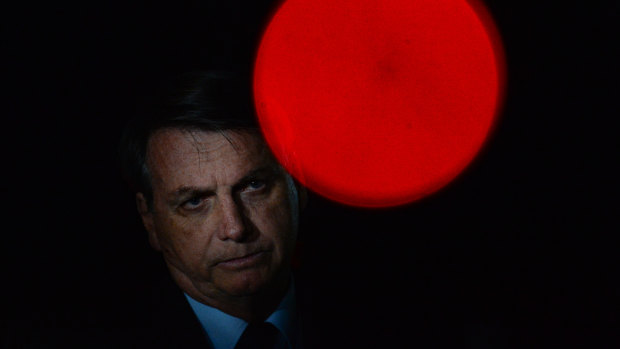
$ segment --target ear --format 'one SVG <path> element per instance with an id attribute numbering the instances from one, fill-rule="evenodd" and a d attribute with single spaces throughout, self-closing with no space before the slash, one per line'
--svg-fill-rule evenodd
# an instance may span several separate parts
<path id="1" fill-rule="evenodd" d="M 147 231 L 150 243 L 153 249 L 161 252 L 161 247 L 156 232 L 154 228 L 154 220 L 152 211 L 149 208 L 146 199 L 143 194 L 139 192 L 136 195 L 136 205 L 144 226 Z"/>

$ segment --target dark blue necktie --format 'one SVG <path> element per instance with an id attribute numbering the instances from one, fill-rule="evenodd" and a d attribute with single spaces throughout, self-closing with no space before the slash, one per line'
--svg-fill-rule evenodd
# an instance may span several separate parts
<path id="1" fill-rule="evenodd" d="M 278 338 L 279 331 L 273 324 L 266 322 L 262 322 L 258 323 L 251 323 L 247 326 L 235 347 L 235 349 L 273 349 Z"/>

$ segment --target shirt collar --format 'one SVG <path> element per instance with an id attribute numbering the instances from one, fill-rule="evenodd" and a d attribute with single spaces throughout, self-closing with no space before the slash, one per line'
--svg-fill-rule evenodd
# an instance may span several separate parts
<path id="1" fill-rule="evenodd" d="M 272 323 L 284 336 L 288 344 L 288 348 L 295 348 L 297 339 L 296 332 L 298 328 L 297 319 L 298 319 L 296 306 L 294 285 L 292 281 L 291 284 L 286 294 L 274 312 L 267 318 L 266 322 Z"/>
<path id="2" fill-rule="evenodd" d="M 214 349 L 233 349 L 248 324 L 246 321 L 227 314 L 217 309 L 201 303 L 193 299 L 189 295 L 185 294 L 185 296 L 207 335 L 207 337 Z M 295 295 L 293 283 L 291 282 L 289 289 L 275 311 L 267 318 L 266 322 L 272 323 L 284 336 L 288 344 L 289 348 L 295 348 L 297 323 Z"/>

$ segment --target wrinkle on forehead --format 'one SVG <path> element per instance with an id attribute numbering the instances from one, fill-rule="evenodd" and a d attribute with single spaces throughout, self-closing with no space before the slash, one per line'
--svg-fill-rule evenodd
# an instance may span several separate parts
<path id="1" fill-rule="evenodd" d="M 197 154 L 207 156 L 211 152 L 220 148 L 208 148 L 199 138 L 196 134 L 207 132 L 222 136 L 237 154 L 240 155 L 244 147 L 239 144 L 247 140 L 241 137 L 245 135 L 256 136 L 260 136 L 255 131 L 247 130 L 229 130 L 207 131 L 191 128 L 193 129 L 180 129 L 181 132 L 187 135 L 191 138 L 191 144 L 195 147 Z M 265 150 L 262 146 L 259 155 L 263 155 Z M 221 148 L 226 144 L 220 144 Z"/>
<path id="2" fill-rule="evenodd" d="M 217 150 L 220 147 L 224 145 L 220 145 L 217 147 L 213 147 L 213 141 L 208 148 L 204 141 L 201 141 L 197 134 L 199 131 L 191 129 L 192 130 L 183 130 L 183 129 L 179 131 L 181 131 L 188 141 L 194 148 L 196 152 L 199 156 L 199 160 L 203 156 L 208 156 L 209 152 Z M 220 131 L 215 134 L 223 136 L 234 149 L 236 149 L 229 137 L 226 137 L 223 132 Z"/>
<path id="3" fill-rule="evenodd" d="M 265 156 L 272 157 L 267 146 L 261 138 L 259 133 L 251 130 L 204 131 L 199 129 L 169 128 L 157 131 L 151 138 L 147 158 L 147 164 L 152 170 L 152 179 L 160 181 L 171 174 L 171 167 L 184 166 L 192 161 L 200 173 L 205 169 L 208 163 L 222 160 L 221 158 L 235 154 L 240 159 L 246 158 L 249 164 L 265 158 Z"/>

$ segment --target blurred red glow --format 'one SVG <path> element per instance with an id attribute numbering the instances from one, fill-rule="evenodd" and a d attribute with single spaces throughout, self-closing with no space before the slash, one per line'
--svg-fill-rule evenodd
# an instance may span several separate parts
<path id="1" fill-rule="evenodd" d="M 281 5 L 266 29 L 257 52 L 254 75 L 254 94 L 257 113 L 265 138 L 278 159 L 295 178 L 312 190 L 330 199 L 349 205 L 369 207 L 393 206 L 415 201 L 437 191 L 458 176 L 479 152 L 494 125 L 503 96 L 505 75 L 503 50 L 492 18 L 480 2 L 457 0 L 351 0 L 344 1 L 288 0 Z"/>

